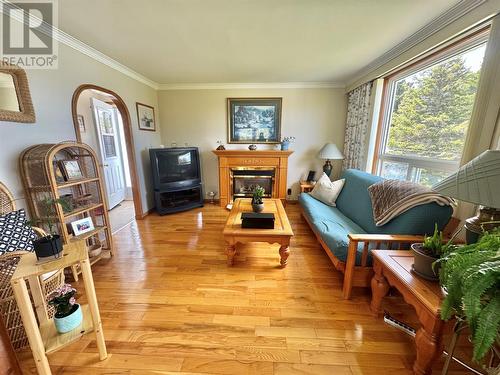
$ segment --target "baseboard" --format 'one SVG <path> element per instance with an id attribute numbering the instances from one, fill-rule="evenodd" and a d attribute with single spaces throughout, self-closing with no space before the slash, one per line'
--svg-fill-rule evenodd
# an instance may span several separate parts
<path id="1" fill-rule="evenodd" d="M 136 215 L 135 218 L 137 220 L 142 220 L 147 216 L 152 213 L 155 209 L 153 206 L 152 208 L 151 208 L 144 213 L 141 214 L 143 215 Z"/>
<path id="2" fill-rule="evenodd" d="M 204 203 L 207 204 L 211 204 L 212 200 L 210 199 L 204 199 Z M 213 200 L 214 204 L 219 205 L 220 205 L 220 199 L 215 199 Z"/>

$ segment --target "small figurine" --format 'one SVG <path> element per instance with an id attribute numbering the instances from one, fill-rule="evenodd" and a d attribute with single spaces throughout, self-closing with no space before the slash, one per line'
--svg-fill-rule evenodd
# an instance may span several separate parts
<path id="1" fill-rule="evenodd" d="M 222 141 L 218 140 L 217 143 L 218 144 L 220 145 L 215 149 L 218 150 L 225 150 L 225 148 L 223 144 L 222 145 Z"/>
<path id="2" fill-rule="evenodd" d="M 257 150 L 257 146 L 258 145 L 253 144 L 249 145 L 248 149 L 253 151 L 256 150 Z"/>

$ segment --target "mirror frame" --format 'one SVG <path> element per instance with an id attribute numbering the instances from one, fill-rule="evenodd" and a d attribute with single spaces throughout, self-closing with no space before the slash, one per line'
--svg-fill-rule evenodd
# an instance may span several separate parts
<path id="1" fill-rule="evenodd" d="M 8 64 L 4 62 L 0 62 L 0 73 L 10 74 L 13 78 L 13 80 L 19 105 L 20 111 L 0 110 L 0 121 L 27 123 L 36 123 L 36 117 L 32 101 L 26 72 L 21 68 L 17 66 Z"/>

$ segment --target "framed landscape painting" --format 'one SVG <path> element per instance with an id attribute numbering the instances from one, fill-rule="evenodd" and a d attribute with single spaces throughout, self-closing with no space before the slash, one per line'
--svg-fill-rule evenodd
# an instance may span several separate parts
<path id="1" fill-rule="evenodd" d="M 140 130 L 155 131 L 156 129 L 154 107 L 144 104 L 136 102 L 138 121 Z"/>
<path id="2" fill-rule="evenodd" d="M 228 114 L 228 143 L 240 143 L 244 144 L 253 143 L 280 143 L 281 129 L 281 116 L 282 98 L 227 98 Z"/>

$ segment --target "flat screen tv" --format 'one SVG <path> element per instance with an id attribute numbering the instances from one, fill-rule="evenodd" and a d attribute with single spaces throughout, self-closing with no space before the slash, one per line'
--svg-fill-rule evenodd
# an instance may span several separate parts
<path id="1" fill-rule="evenodd" d="M 149 150 L 155 190 L 159 191 L 183 188 L 191 186 L 199 185 L 201 181 L 200 165 L 199 152 L 197 147 L 184 147 L 180 148 L 162 148 Z"/>

